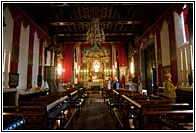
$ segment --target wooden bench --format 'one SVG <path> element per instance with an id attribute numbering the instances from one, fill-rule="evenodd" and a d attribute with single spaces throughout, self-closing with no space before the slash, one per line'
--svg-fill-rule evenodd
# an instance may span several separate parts
<path id="1" fill-rule="evenodd" d="M 115 116 L 116 120 L 116 129 L 118 129 L 118 125 L 120 125 L 120 128 L 124 130 L 130 129 L 128 130 L 137 129 L 141 129 L 141 120 L 140 116 L 142 109 L 142 105 L 138 103 L 124 95 L 120 96 L 122 97 L 122 104 L 120 108 L 114 108 L 112 109 L 113 113 L 113 120 Z"/>
<path id="2" fill-rule="evenodd" d="M 46 106 L 42 105 L 44 106 L 3 106 L 3 124 L 6 125 L 10 124 L 12 120 L 16 119 L 18 116 L 22 115 L 24 117 L 26 124 L 26 129 L 29 130 L 44 130 L 48 129 L 47 116 Z"/>
<path id="3" fill-rule="evenodd" d="M 105 103 L 106 99 L 110 98 L 111 97 L 112 89 L 108 89 L 104 88 L 106 89 L 102 89 L 102 96 L 104 100 Z"/>
<path id="4" fill-rule="evenodd" d="M 79 98 L 79 94 L 77 90 L 73 92 L 68 95 L 69 97 L 69 102 L 70 108 L 77 108 L 79 112 L 82 110 L 82 102 Z"/>
<path id="5" fill-rule="evenodd" d="M 73 125 L 72 122 L 74 117 L 76 116 L 76 121 L 78 116 L 77 113 L 77 109 L 75 108 L 71 108 L 69 107 L 69 103 L 68 96 L 65 96 L 61 98 L 48 105 L 47 104 L 48 121 L 49 125 L 49 129 L 66 129 L 70 128 L 68 127 L 70 124 L 71 128 L 69 129 L 73 129 Z"/>
<path id="6" fill-rule="evenodd" d="M 78 94 L 79 92 L 78 100 L 82 102 L 82 107 L 83 107 L 88 95 L 88 93 L 86 93 L 85 88 L 78 88 Z"/>
<path id="7" fill-rule="evenodd" d="M 11 122 L 7 121 L 9 120 L 13 120 L 13 117 L 15 117 L 19 115 L 23 115 L 26 121 L 27 129 L 30 130 L 38 130 L 57 129 L 71 129 L 73 128 L 72 121 L 75 115 L 76 117 L 76 121 L 78 116 L 76 108 L 69 108 L 69 100 L 68 96 L 65 96 L 47 105 L 39 106 L 4 106 L 4 110 L 3 108 L 4 113 L 3 117 L 5 118 L 4 124 L 6 125 Z"/>
<path id="8" fill-rule="evenodd" d="M 143 129 L 156 130 L 158 127 L 157 122 L 158 124 L 158 119 L 160 115 L 165 114 L 168 116 L 172 116 L 170 117 L 174 118 L 174 115 L 177 119 L 174 120 L 177 120 L 178 119 L 179 122 L 182 118 L 183 120 L 184 118 L 185 126 L 187 122 L 188 124 L 188 119 L 187 121 L 188 116 L 193 114 L 193 110 L 162 110 L 164 111 L 158 110 L 160 111 L 145 111 L 144 114 L 143 125 Z M 150 122 L 151 124 L 152 125 L 147 124 L 149 123 L 148 119 L 152 119 L 153 117 L 154 122 Z M 156 126 L 156 127 L 154 126 L 155 124 Z M 157 115 L 157 119 L 156 117 Z"/>
<path id="9" fill-rule="evenodd" d="M 112 111 L 112 108 L 116 107 L 120 107 L 121 106 L 121 102 L 119 92 L 115 91 L 117 90 L 112 90 L 111 97 L 109 98 L 107 102 L 109 111 L 110 111 L 110 115 Z"/>
<path id="10" fill-rule="evenodd" d="M 168 117 L 167 116 L 166 114 L 162 114 L 159 118 L 158 126 L 158 130 L 188 130 L 188 129 L 179 124 Z"/>
<path id="11" fill-rule="evenodd" d="M 36 102 L 52 102 L 60 98 L 61 98 L 61 96 L 51 97 L 44 96 L 44 97 L 35 98 L 31 98 L 31 100 L 29 101 Z"/>
<path id="12" fill-rule="evenodd" d="M 167 104 L 163 104 L 168 102 L 164 100 L 155 100 L 154 100 L 150 102 L 144 103 L 141 102 L 139 103 L 134 100 L 131 99 L 124 95 L 122 95 L 122 107 L 120 108 L 113 108 L 113 112 L 115 117 L 117 121 L 116 121 L 121 127 L 121 129 L 149 129 L 149 126 L 151 129 L 159 127 L 158 126 L 158 116 L 156 115 L 161 115 L 162 113 L 171 114 L 174 116 L 176 116 L 178 119 L 180 116 L 181 120 L 183 118 L 187 123 L 187 116 L 186 114 L 190 115 L 192 111 L 188 110 L 185 110 L 188 108 L 189 104 L 185 103 L 171 104 L 172 103 Z M 151 118 L 157 122 L 152 123 L 147 120 Z M 162 101 L 162 104 L 158 104 L 156 103 L 161 103 Z M 116 127 L 117 127 L 118 130 L 118 124 Z M 131 115 L 132 117 L 132 118 L 130 117 Z M 149 100 L 144 100 L 147 101 Z M 155 102 L 158 101 L 160 102 Z M 124 121 L 123 119 L 124 117 Z"/>
<path id="13" fill-rule="evenodd" d="M 26 123 L 24 117 L 21 115 L 19 116 L 13 121 L 8 125 L 3 128 L 3 130 L 25 130 L 26 128 Z"/>
<path id="14" fill-rule="evenodd" d="M 171 103 L 171 100 L 167 99 L 148 99 L 142 100 L 138 99 L 140 100 L 137 99 L 133 100 L 137 102 L 137 103 L 144 104 L 164 104 Z"/>
<path id="15" fill-rule="evenodd" d="M 185 114 L 189 106 L 189 104 L 187 103 L 171 103 L 163 104 L 165 103 L 160 104 L 156 104 L 157 103 L 153 104 L 142 104 L 141 119 L 142 117 L 142 129 L 149 129 L 151 130 L 156 129 L 158 128 L 158 124 L 157 126 L 159 116 L 163 113 L 170 114 L 170 112 L 173 116 L 174 119 L 175 117 L 179 121 L 187 123 L 188 122 L 187 115 L 180 115 L 185 111 Z M 180 113 L 181 110 L 181 114 Z"/>
<path id="16" fill-rule="evenodd" d="M 125 89 L 121 88 L 116 91 L 119 92 L 120 95 L 124 95 L 128 97 L 131 96 L 140 96 L 144 95 L 138 92 L 134 92 L 128 89 Z"/>

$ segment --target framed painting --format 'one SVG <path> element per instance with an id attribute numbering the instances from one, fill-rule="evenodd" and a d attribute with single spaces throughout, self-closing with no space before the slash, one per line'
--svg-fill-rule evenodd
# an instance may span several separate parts
<path id="1" fill-rule="evenodd" d="M 19 80 L 19 74 L 17 73 L 10 73 L 9 76 L 9 85 L 12 86 L 18 86 Z"/>
<path id="2" fill-rule="evenodd" d="M 37 78 L 37 85 L 42 85 L 42 76 L 38 75 Z"/>
<path id="3" fill-rule="evenodd" d="M 176 45 L 175 44 L 171 44 L 170 47 L 170 59 L 172 60 L 176 59 Z"/>

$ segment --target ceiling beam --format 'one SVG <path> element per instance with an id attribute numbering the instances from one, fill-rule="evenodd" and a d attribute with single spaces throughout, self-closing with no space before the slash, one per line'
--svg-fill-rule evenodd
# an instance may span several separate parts
<path id="1" fill-rule="evenodd" d="M 91 20 L 89 19 L 67 19 L 65 20 L 59 20 L 51 22 L 50 21 L 50 25 L 55 26 L 59 26 L 72 25 L 76 25 L 87 24 L 91 22 Z M 100 19 L 100 25 L 101 23 L 104 24 L 141 24 L 144 22 L 141 20 L 135 20 L 128 18 L 122 18 L 118 19 Z"/>
<path id="2" fill-rule="evenodd" d="M 108 33 L 106 31 L 105 36 L 129 36 L 134 35 L 140 33 L 138 32 L 122 32 Z M 69 36 L 86 36 L 86 33 L 56 33 L 56 35 L 60 37 Z"/>

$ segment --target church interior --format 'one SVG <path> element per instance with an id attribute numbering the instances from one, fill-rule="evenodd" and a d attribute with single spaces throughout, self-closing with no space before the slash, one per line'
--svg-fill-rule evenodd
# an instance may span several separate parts
<path id="1" fill-rule="evenodd" d="M 85 130 L 100 131 L 125 131 L 129 130 L 140 131 L 160 131 L 164 130 L 169 131 L 173 130 L 194 131 L 194 56 L 194 16 L 194 2 L 98 2 L 94 3 L 90 2 L 65 2 L 2 2 L 2 9 L 2 60 L 1 64 L 2 68 L 2 103 L 2 130 L 6 130 L 61 131 L 68 131 L 72 130 L 79 131 Z"/>

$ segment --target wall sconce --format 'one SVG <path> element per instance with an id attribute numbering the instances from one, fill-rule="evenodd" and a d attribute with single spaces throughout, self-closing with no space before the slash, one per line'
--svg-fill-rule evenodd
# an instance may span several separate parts
<path id="1" fill-rule="evenodd" d="M 130 71 L 131 69 L 131 74 L 134 74 L 134 65 L 131 61 L 131 68 Z"/>
<path id="2" fill-rule="evenodd" d="M 57 74 L 60 75 L 62 74 L 63 69 L 62 68 L 62 64 L 59 63 L 57 67 Z"/>

